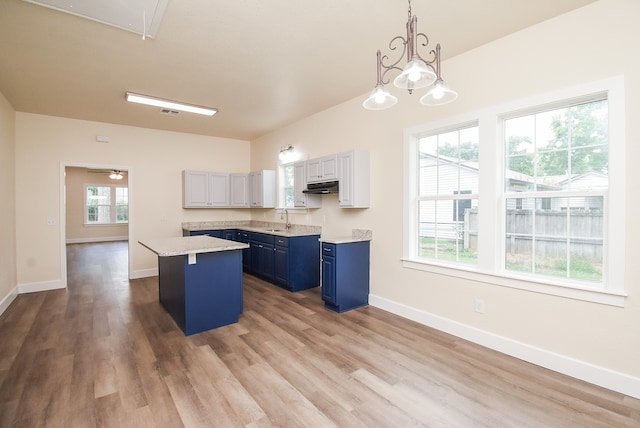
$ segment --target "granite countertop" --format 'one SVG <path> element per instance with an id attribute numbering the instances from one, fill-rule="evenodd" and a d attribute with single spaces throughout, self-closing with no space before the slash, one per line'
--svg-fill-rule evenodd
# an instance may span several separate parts
<path id="1" fill-rule="evenodd" d="M 186 231 L 216 230 L 229 229 L 236 229 L 245 231 L 262 233 L 286 237 L 304 236 L 313 235 L 320 235 L 322 228 L 315 226 L 297 225 L 292 225 L 291 229 L 286 230 L 285 225 L 281 223 L 259 222 L 235 222 L 231 221 L 227 222 L 208 222 L 188 222 L 182 223 L 182 229 Z"/>
<path id="2" fill-rule="evenodd" d="M 352 229 L 352 236 L 330 237 L 322 237 L 319 241 L 334 244 L 340 244 L 357 242 L 368 241 L 372 240 L 372 230 L 356 229 Z"/>
<path id="3" fill-rule="evenodd" d="M 212 252 L 235 250 L 240 250 L 245 248 L 249 248 L 249 244 L 232 241 L 206 236 L 192 236 L 188 237 L 177 237 L 152 239 L 138 242 L 159 256 L 163 257 Z"/>

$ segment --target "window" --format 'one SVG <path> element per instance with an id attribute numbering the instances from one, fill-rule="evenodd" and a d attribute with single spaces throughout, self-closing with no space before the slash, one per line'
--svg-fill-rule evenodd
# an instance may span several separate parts
<path id="1" fill-rule="evenodd" d="M 477 260 L 477 246 L 478 232 L 477 228 L 478 172 L 478 125 L 473 125 L 439 132 L 421 137 L 419 141 L 419 193 L 418 214 L 419 222 L 418 257 L 422 258 L 475 264 Z"/>
<path id="2" fill-rule="evenodd" d="M 86 196 L 86 224 L 101 224 L 128 223 L 128 187 L 87 185 L 85 194 Z"/>
<path id="3" fill-rule="evenodd" d="M 603 277 L 604 253 L 603 209 L 608 187 L 608 100 L 604 98 L 578 103 L 574 102 L 559 108 L 548 109 L 507 118 L 503 120 L 505 156 L 504 165 L 505 187 L 504 192 L 505 220 L 505 268 L 509 270 L 602 283 Z"/>
<path id="4" fill-rule="evenodd" d="M 405 226 L 403 267 L 416 269 L 549 294 L 620 306 L 624 306 L 625 238 L 626 210 L 624 80 L 618 77 L 491 107 L 449 119 L 405 130 Z"/>
<path id="5" fill-rule="evenodd" d="M 294 207 L 295 203 L 294 184 L 295 171 L 293 162 L 286 164 L 281 164 L 279 167 L 279 203 L 278 205 L 283 208 L 289 208 Z"/>

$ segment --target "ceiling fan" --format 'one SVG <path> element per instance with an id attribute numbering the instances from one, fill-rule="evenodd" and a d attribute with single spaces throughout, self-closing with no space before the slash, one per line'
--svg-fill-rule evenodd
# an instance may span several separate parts
<path id="1" fill-rule="evenodd" d="M 93 173 L 108 174 L 110 179 L 117 180 L 121 180 L 124 176 L 126 173 L 126 171 L 118 170 L 112 169 L 114 170 L 100 169 L 89 169 L 88 171 L 89 173 Z"/>

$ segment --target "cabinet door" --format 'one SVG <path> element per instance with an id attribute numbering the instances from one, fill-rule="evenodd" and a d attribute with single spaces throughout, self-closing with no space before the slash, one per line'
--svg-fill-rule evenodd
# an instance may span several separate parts
<path id="1" fill-rule="evenodd" d="M 323 254 L 322 259 L 322 299 L 327 302 L 333 305 L 337 305 L 336 296 L 336 284 L 335 261 L 335 257 L 327 256 Z"/>
<path id="2" fill-rule="evenodd" d="M 238 173 L 236 174 L 230 174 L 229 181 L 230 179 L 230 206 L 235 207 L 250 207 L 250 201 L 249 174 L 244 174 Z"/>
<path id="3" fill-rule="evenodd" d="M 319 159 L 314 159 L 306 161 L 306 181 L 309 182 L 320 181 L 322 176 L 321 164 L 321 160 Z"/>
<path id="4" fill-rule="evenodd" d="M 275 246 L 275 270 L 274 275 L 276 282 L 280 283 L 281 285 L 288 286 L 289 278 L 289 253 L 287 247 Z"/>
<path id="5" fill-rule="evenodd" d="M 337 157 L 334 155 L 321 158 L 322 181 L 329 181 L 338 179 L 338 172 Z"/>
<path id="6" fill-rule="evenodd" d="M 213 207 L 229 207 L 229 175 L 225 173 L 209 173 L 209 180 L 210 198 L 209 205 Z"/>
<path id="7" fill-rule="evenodd" d="M 189 208 L 208 207 L 209 199 L 209 173 L 200 171 L 183 171 L 183 208 Z"/>
<path id="8" fill-rule="evenodd" d="M 321 204 L 321 195 L 309 195 L 302 192 L 307 187 L 306 172 L 306 162 L 299 162 L 294 165 L 294 207 L 320 208 Z"/>
<path id="9" fill-rule="evenodd" d="M 275 208 L 276 204 L 275 171 L 271 170 L 263 170 L 261 171 L 253 172 L 249 174 L 250 186 L 250 193 L 251 207 L 258 208 Z"/>
<path id="10" fill-rule="evenodd" d="M 308 160 L 306 163 L 307 172 L 306 173 L 307 182 L 317 182 L 337 180 L 338 176 L 337 159 L 336 155 L 331 155 L 320 158 Z"/>
<path id="11" fill-rule="evenodd" d="M 370 204 L 369 162 L 369 156 L 368 152 L 354 151 L 342 153 L 337 156 L 339 172 L 339 206 L 342 208 L 368 208 Z"/>

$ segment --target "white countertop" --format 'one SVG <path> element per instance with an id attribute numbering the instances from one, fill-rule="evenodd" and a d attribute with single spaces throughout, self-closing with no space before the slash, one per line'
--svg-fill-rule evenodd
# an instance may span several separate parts
<path id="1" fill-rule="evenodd" d="M 249 244 L 227 240 L 206 236 L 191 236 L 187 237 L 176 237 L 152 239 L 138 242 L 159 256 L 163 257 L 212 252 L 235 250 L 240 250 L 245 248 L 249 248 Z"/>
<path id="2" fill-rule="evenodd" d="M 350 236 L 347 236 L 343 237 L 322 237 L 319 242 L 322 242 L 334 244 L 338 244 L 351 243 L 356 242 L 371 241 L 371 238 L 354 237 Z"/>
<path id="3" fill-rule="evenodd" d="M 357 242 L 370 241 L 372 240 L 372 231 L 365 229 L 352 229 L 352 236 L 336 237 L 322 237 L 319 241 L 334 244 L 340 244 Z"/>

